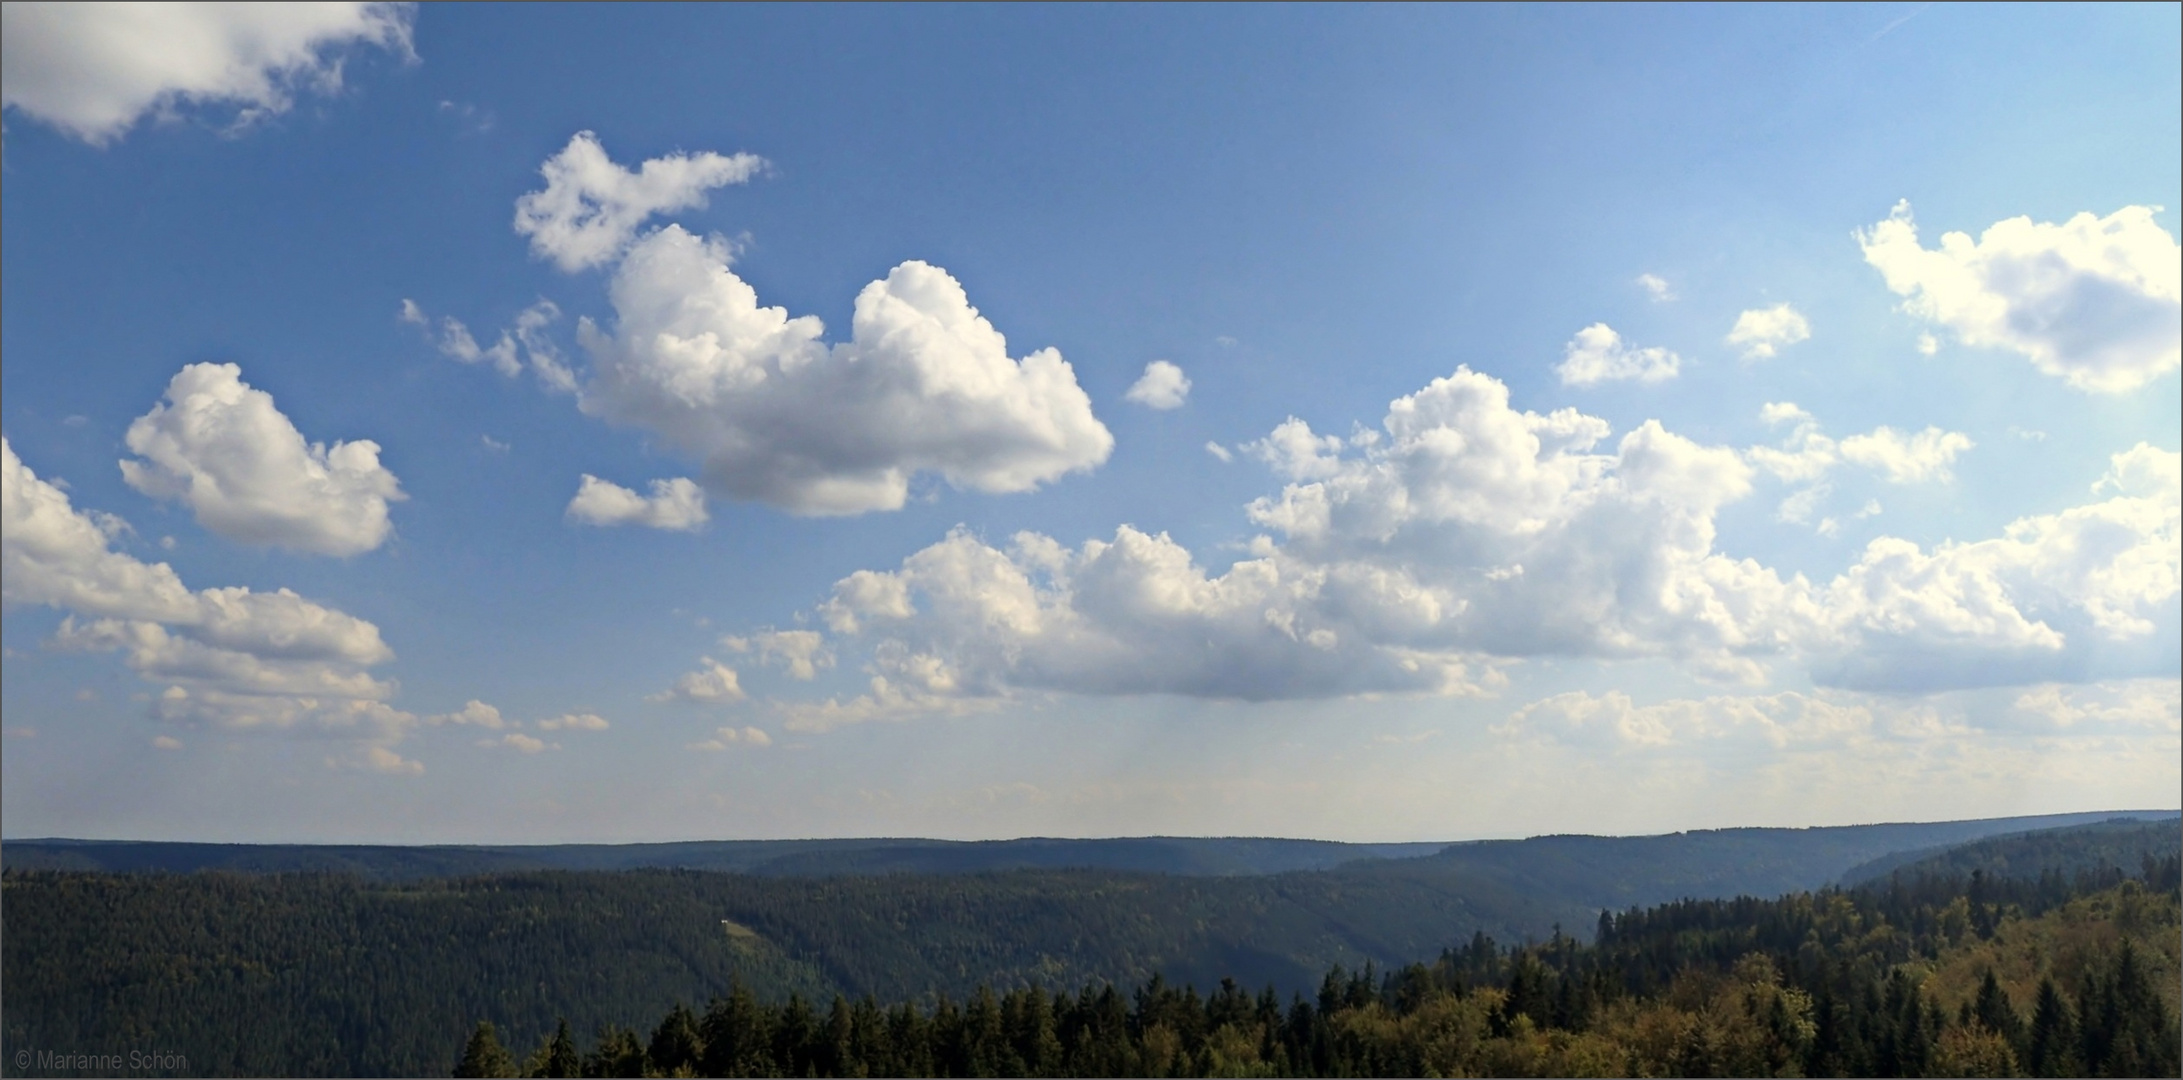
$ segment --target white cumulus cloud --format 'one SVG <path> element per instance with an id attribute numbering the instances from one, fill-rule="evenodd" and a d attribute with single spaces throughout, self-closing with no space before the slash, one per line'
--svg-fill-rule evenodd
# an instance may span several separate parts
<path id="1" fill-rule="evenodd" d="M 169 114 L 185 105 L 234 107 L 237 127 L 289 109 L 299 88 L 331 93 L 341 86 L 341 52 L 349 46 L 370 44 L 410 57 L 413 5 L 396 3 L 227 4 L 223 3 L 9 3 L 0 8 L 0 96 L 8 106 L 95 146 L 113 142 L 147 113 Z"/>
<path id="2" fill-rule="evenodd" d="M 570 520 L 598 526 L 636 525 L 667 530 L 693 531 L 708 521 L 704 492 L 688 478 L 652 480 L 650 497 L 584 473 L 578 491 L 566 508 L 566 515 Z"/>
<path id="3" fill-rule="evenodd" d="M 1748 361 L 1775 357 L 1780 349 L 1810 339 L 1809 321 L 1790 304 L 1782 303 L 1767 308 L 1746 310 L 1740 313 L 1727 338 L 1727 342 L 1740 348 L 1742 357 Z"/>
<path id="4" fill-rule="evenodd" d="M 647 698 L 655 702 L 678 701 L 705 704 L 724 703 L 742 700 L 746 696 L 740 685 L 738 673 L 710 657 L 703 657 L 699 669 L 684 674 L 667 690 Z"/>
<path id="5" fill-rule="evenodd" d="M 1251 448 L 1289 481 L 1279 494 L 1251 502 L 1245 514 L 1267 532 L 1226 568 L 1210 567 L 1170 537 L 1128 526 L 1073 547 L 1032 532 L 995 545 L 960 527 L 893 569 L 851 573 L 818 610 L 838 647 L 858 646 L 872 689 L 856 698 L 785 707 L 793 731 L 959 709 L 1025 692 L 1152 694 L 1255 700 L 1388 693 L 1490 693 L 1505 662 L 1530 657 L 1664 657 L 1705 678 L 1756 683 L 1779 663 L 1802 665 L 1822 685 L 1900 691 L 2172 672 L 2177 661 L 2161 649 L 2177 625 L 2176 454 L 2144 446 L 2116 456 L 2101 502 L 2013 522 L 1999 538 L 1926 550 L 1901 538 L 1879 537 L 1837 578 L 1818 583 L 1715 550 L 1718 511 L 1751 492 L 1757 466 L 1815 482 L 1844 457 L 1831 440 L 1767 456 L 1699 444 L 1648 420 L 1607 446 L 1608 424 L 1570 409 L 1543 414 L 1513 409 L 1499 380 L 1462 368 L 1391 404 L 1378 430 L 1322 437 L 1293 417 Z M 1857 453 L 1894 480 L 1940 479 L 1957 444 L 1941 436 L 1866 436 Z M 1768 417 L 1814 428 L 1808 412 L 1777 402 Z M 1784 511 L 1808 519 L 1812 504 Z"/>
<path id="6" fill-rule="evenodd" d="M 378 548 L 391 532 L 387 503 L 405 498 L 394 475 L 378 463 L 379 445 L 369 440 L 309 444 L 268 394 L 243 382 L 234 364 L 195 364 L 185 367 L 170 382 L 163 402 L 130 425 L 125 443 L 140 459 L 120 462 L 125 481 L 148 496 L 185 502 L 203 526 L 231 540 L 336 556 L 352 555 Z"/>
<path id="7" fill-rule="evenodd" d="M 536 754 L 550 749 L 558 750 L 561 746 L 518 732 L 511 732 L 494 739 L 479 740 L 478 746 L 489 748 L 507 749 L 524 754 Z"/>
<path id="8" fill-rule="evenodd" d="M 491 347 L 481 346 L 466 324 L 451 316 L 441 318 L 435 346 L 444 355 L 463 364 L 485 363 L 511 379 L 521 374 L 527 364 L 547 390 L 572 393 L 576 387 L 575 375 L 546 329 L 561 317 L 559 306 L 543 298 L 518 314 L 512 327 L 501 331 Z M 429 330 L 433 323 L 413 300 L 404 298 L 398 315 L 402 321 Z"/>
<path id="9" fill-rule="evenodd" d="M 609 722 L 595 713 L 569 713 L 561 716 L 537 721 L 537 728 L 546 731 L 594 731 L 607 730 L 610 726 Z"/>
<path id="10" fill-rule="evenodd" d="M 762 748 L 772 745 L 772 738 L 763 730 L 753 726 L 736 727 L 728 726 L 719 728 L 713 738 L 690 744 L 690 749 L 712 751 L 722 751 L 738 745 Z"/>
<path id="11" fill-rule="evenodd" d="M 1140 377 L 1125 394 L 1125 400 L 1156 410 L 1171 410 L 1181 407 L 1185 403 L 1192 384 L 1179 366 L 1164 360 L 1156 360 L 1149 363 Z"/>
<path id="12" fill-rule="evenodd" d="M 1793 403 L 1779 402 L 1763 405 L 1760 418 L 1771 425 L 1792 424 L 1791 433 L 1779 447 L 1751 447 L 1746 454 L 1753 463 L 1781 480 L 1813 484 L 1844 461 L 1882 473 L 1890 483 L 1952 482 L 1954 459 L 1977 445 L 1967 435 L 1930 426 L 1917 433 L 1903 433 L 1882 424 L 1870 432 L 1835 440 L 1824 433 L 1816 418 Z"/>
<path id="13" fill-rule="evenodd" d="M 2114 492 L 2102 501 L 2011 522 L 1999 537 L 1968 543 L 1945 543 L 1930 551 L 1900 537 L 1871 540 L 1859 561 L 1826 587 L 1821 599 L 1827 630 L 1808 646 L 1816 659 L 1815 678 L 1834 685 L 1894 690 L 1953 685 L 2009 685 L 2045 679 L 2065 680 L 2172 672 L 2183 542 L 2183 473 L 2178 454 L 2141 444 L 2112 458 L 2112 467 L 2096 490 Z"/>
<path id="14" fill-rule="evenodd" d="M 1890 482 L 1901 484 L 1931 481 L 1947 482 L 1953 479 L 1951 467 L 1957 455 L 1976 446 L 1964 433 L 1944 431 L 1932 426 L 1914 434 L 1906 434 L 1882 425 L 1868 434 L 1850 436 L 1840 441 L 1839 449 L 1844 459 L 1884 473 Z"/>
<path id="15" fill-rule="evenodd" d="M 374 624 L 282 590 L 267 593 L 236 587 L 190 591 L 165 563 L 148 564 L 112 548 L 109 535 L 91 515 L 75 510 L 63 490 L 37 477 L 0 437 L 0 598 L 7 606 L 44 605 L 68 612 L 52 644 L 64 650 L 118 652 L 139 676 L 164 688 L 153 697 L 153 715 L 176 723 L 307 733 L 351 742 L 358 751 L 335 762 L 409 773 L 413 764 L 394 754 L 392 767 L 374 755 L 403 740 L 419 718 L 385 704 L 396 687 L 368 670 L 394 658 Z"/>
<path id="16" fill-rule="evenodd" d="M 723 647 L 738 653 L 756 652 L 762 664 L 783 668 L 790 677 L 802 681 L 814 680 L 817 670 L 834 667 L 836 657 L 824 644 L 823 635 L 816 631 L 802 630 L 781 631 L 767 630 L 748 636 L 727 636 L 720 641 Z"/>
<path id="17" fill-rule="evenodd" d="M 584 321 L 578 335 L 593 360 L 594 376 L 580 392 L 580 407 L 613 423 L 641 428 L 702 464 L 701 482 L 716 495 L 767 502 L 798 514 L 838 516 L 903 506 L 914 473 L 934 472 L 955 486 L 995 493 L 1028 491 L 1070 472 L 1088 470 L 1105 461 L 1114 443 L 1066 361 L 1050 347 L 1011 360 L 1005 339 L 969 302 L 960 284 L 940 268 L 912 260 L 867 286 L 856 298 L 850 342 L 827 346 L 820 319 L 759 306 L 754 289 L 731 271 L 729 251 L 670 224 L 641 240 L 622 263 L 609 290 L 619 323 L 610 334 Z"/>
<path id="18" fill-rule="evenodd" d="M 471 699 L 463 708 L 450 713 L 432 715 L 425 718 L 426 723 L 436 726 L 446 724 L 475 726 L 491 730 L 498 730 L 511 725 L 497 708 L 481 701 Z"/>
<path id="19" fill-rule="evenodd" d="M 1670 282 L 1660 276 L 1648 272 L 1640 274 L 1635 281 L 1647 294 L 1653 302 L 1669 302 L 1678 298 Z"/>
<path id="20" fill-rule="evenodd" d="M 1661 382 L 1676 377 L 1682 360 L 1675 353 L 1662 347 L 1634 348 L 1626 344 L 1620 335 L 1604 323 L 1596 323 L 1579 331 L 1566 346 L 1564 360 L 1555 368 L 1564 385 L 1587 386 L 1609 381 Z"/>
<path id="21" fill-rule="evenodd" d="M 606 263 L 619 256 L 651 215 L 705 205 L 705 191 L 746 181 L 766 165 L 762 158 L 743 152 L 728 157 L 717 153 L 675 154 L 646 161 L 634 172 L 612 162 L 592 131 L 577 132 L 565 148 L 540 166 L 547 187 L 520 197 L 516 206 L 515 231 L 530 238 L 533 253 L 570 273 Z"/>
<path id="22" fill-rule="evenodd" d="M 2128 206 L 2103 218 L 2081 212 L 2060 225 L 2015 217 L 1989 226 L 1977 240 L 1962 232 L 1944 233 L 1938 249 L 1923 249 L 1907 201 L 1883 221 L 1857 236 L 1867 262 L 1881 272 L 1889 289 L 1904 298 L 1904 311 L 1951 331 L 1965 345 L 2011 350 L 2030 359 L 2039 369 L 2083 390 L 2116 393 L 2132 390 L 2178 367 L 2183 357 L 2183 258 L 2176 239 L 2154 220 L 2155 207 Z"/>

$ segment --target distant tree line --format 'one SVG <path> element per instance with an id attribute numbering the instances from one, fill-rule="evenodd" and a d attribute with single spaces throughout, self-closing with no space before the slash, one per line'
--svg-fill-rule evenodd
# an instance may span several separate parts
<path id="1" fill-rule="evenodd" d="M 1023 987 L 923 1005 L 834 996 L 822 1009 L 798 993 L 770 1003 L 739 984 L 698 1012 L 678 1004 L 646 1031 L 609 1025 L 581 1049 L 565 1021 L 521 1061 L 501 1044 L 492 1024 L 479 1022 L 455 1064 L 455 1076 L 1189 1076 L 1674 1075 L 1695 1076 L 2176 1076 L 2183 1067 L 2178 997 L 2181 860 L 2147 858 L 2136 876 L 2112 869 L 2027 879 L 1905 873 L 1855 889 L 1794 894 L 1775 900 L 1690 901 L 1602 916 L 1589 946 L 1557 931 L 1547 942 L 1503 947 L 1482 934 L 1436 959 L 1387 972 L 1328 970 L 1314 998 L 1248 992 L 1229 979 L 1207 996 L 1155 977 L 1127 992 L 1099 984 L 1070 995 Z"/>

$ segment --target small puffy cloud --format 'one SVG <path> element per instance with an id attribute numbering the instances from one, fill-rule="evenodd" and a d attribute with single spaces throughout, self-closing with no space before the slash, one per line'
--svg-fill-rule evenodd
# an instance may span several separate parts
<path id="1" fill-rule="evenodd" d="M 498 730 L 511 725 L 497 708 L 478 700 L 471 700 L 461 709 L 450 713 L 432 715 L 425 718 L 427 723 L 433 725 L 464 725 L 475 726 L 491 730 Z"/>
<path id="2" fill-rule="evenodd" d="M 1760 414 L 1762 421 L 1770 425 L 1777 425 L 1783 423 L 1808 423 L 1814 419 L 1812 414 L 1791 402 L 1770 402 L 1763 405 Z"/>
<path id="3" fill-rule="evenodd" d="M 1816 418 L 1793 403 L 1779 402 L 1763 405 L 1760 418 L 1771 425 L 1793 424 L 1790 435 L 1779 447 L 1752 447 L 1745 453 L 1752 462 L 1781 480 L 1797 483 L 1814 483 L 1845 461 L 1881 473 L 1891 483 L 1953 482 L 1952 464 L 1958 456 L 1976 445 L 1966 434 L 1930 427 L 1911 435 L 1883 425 L 1870 432 L 1836 440 L 1824 434 Z"/>
<path id="4" fill-rule="evenodd" d="M 766 165 L 762 158 L 742 152 L 728 157 L 715 153 L 675 154 L 646 161 L 634 172 L 612 162 L 592 131 L 578 132 L 564 149 L 546 161 L 539 170 L 547 182 L 545 189 L 523 195 L 516 204 L 515 231 L 530 238 L 533 255 L 553 260 L 562 271 L 573 272 L 612 261 L 627 247 L 642 225 L 651 215 L 705 205 L 705 191 L 746 181 Z"/>
<path id="5" fill-rule="evenodd" d="M 790 677 L 802 681 L 815 679 L 817 670 L 835 666 L 835 655 L 825 646 L 820 632 L 804 630 L 780 631 L 766 630 L 747 637 L 735 636 L 724 637 L 721 642 L 723 647 L 739 653 L 757 652 L 761 663 L 783 668 Z"/>
<path id="6" fill-rule="evenodd" d="M 2178 497 L 2174 493 L 2183 488 L 2183 459 L 2176 453 L 2161 450 L 2141 441 L 2130 450 L 2111 456 L 2110 470 L 2091 486 L 2094 494 L 2112 491 L 2124 496 L 2173 500 Z"/>
<path id="7" fill-rule="evenodd" d="M 478 745 L 487 748 L 507 749 L 524 754 L 536 754 L 549 749 L 558 750 L 561 746 L 518 732 L 512 732 L 495 739 L 479 740 Z"/>
<path id="8" fill-rule="evenodd" d="M 557 717 L 538 721 L 537 728 L 546 731 L 593 731 L 606 730 L 611 726 L 604 718 L 592 713 L 570 713 Z"/>
<path id="9" fill-rule="evenodd" d="M 1699 699 L 1676 699 L 1641 706 L 1619 690 L 1596 696 L 1582 690 L 1552 696 L 1517 709 L 1495 732 L 1505 737 L 1649 749 L 1731 738 L 1755 739 L 1777 747 L 1798 743 L 1838 741 L 1870 733 L 1876 725 L 1873 707 L 1860 702 L 1854 704 L 1793 692 L 1767 696 L 1724 696 Z"/>
<path id="10" fill-rule="evenodd" d="M 1564 360 L 1556 369 L 1563 385 L 1586 386 L 1611 381 L 1661 382 L 1678 376 L 1681 360 L 1676 354 L 1662 347 L 1631 348 L 1618 333 L 1604 323 L 1596 323 L 1579 331 L 1566 347 Z"/>
<path id="11" fill-rule="evenodd" d="M 1801 489 L 1784 498 L 1777 508 L 1776 519 L 1784 523 L 1803 524 L 1809 522 L 1815 511 L 1833 491 L 1831 485 L 1822 483 Z"/>
<path id="12" fill-rule="evenodd" d="M 573 392 L 577 386 L 574 374 L 546 329 L 562 316 L 558 306 L 543 298 L 518 314 L 512 327 L 501 331 L 491 347 L 482 347 L 465 323 L 450 316 L 441 318 L 435 346 L 443 355 L 465 364 L 487 363 L 505 377 L 515 378 L 528 366 L 547 389 L 557 392 Z M 400 315 L 402 321 L 430 330 L 431 321 L 413 300 L 404 299 Z"/>
<path id="13" fill-rule="evenodd" d="M 153 698 L 153 716 L 179 724 L 208 724 L 230 730 L 287 731 L 341 740 L 368 749 L 386 749 L 403 739 L 419 718 L 385 704 L 396 688 L 368 671 L 394 658 L 375 625 L 280 589 L 267 593 L 234 587 L 190 591 L 167 564 L 147 564 L 117 550 L 92 515 L 75 510 L 61 488 L 36 476 L 0 436 L 0 598 L 8 606 L 39 604 L 68 612 L 51 644 L 67 651 L 118 652 L 140 677 L 164 688 Z M 373 767 L 368 756 L 336 759 L 335 764 Z"/>
<path id="14" fill-rule="evenodd" d="M 338 768 L 354 768 L 392 775 L 409 776 L 421 775 L 425 770 L 421 762 L 404 758 L 397 752 L 384 746 L 372 745 L 363 748 L 361 752 L 348 759 L 328 758 L 328 765 Z"/>
<path id="15" fill-rule="evenodd" d="M 672 687 L 647 699 L 654 701 L 680 701 L 703 704 L 724 703 L 742 700 L 746 695 L 740 686 L 737 672 L 710 657 L 704 657 L 700 669 L 683 674 Z"/>
<path id="16" fill-rule="evenodd" d="M 171 379 L 163 402 L 130 425 L 125 443 L 140 459 L 120 462 L 125 481 L 148 496 L 185 502 L 203 526 L 231 540 L 336 556 L 352 555 L 378 548 L 391 532 L 387 503 L 405 498 L 394 475 L 379 464 L 379 445 L 369 440 L 309 444 L 268 394 L 243 382 L 234 364 L 192 364 Z"/>
<path id="17" fill-rule="evenodd" d="M 578 491 L 565 510 L 569 520 L 597 526 L 638 525 L 665 530 L 694 531 L 708 521 L 704 492 L 691 480 L 683 477 L 650 481 L 651 496 L 647 497 L 589 474 L 584 474 Z"/>
<path id="18" fill-rule="evenodd" d="M 337 91 L 341 84 L 341 52 L 352 45 L 378 46 L 409 57 L 414 6 L 398 3 L 236 4 L 102 4 L 10 3 L 0 10 L 0 94 L 9 107 L 96 146 L 112 143 L 147 113 L 169 115 L 186 105 L 234 107 L 238 127 L 288 110 L 298 90 Z"/>
<path id="19" fill-rule="evenodd" d="M 1888 219 L 1857 235 L 1866 261 L 1881 272 L 1890 290 L 1904 297 L 1903 310 L 1948 330 L 1965 345 L 2005 349 L 2023 355 L 2041 370 L 2083 390 L 2116 393 L 2132 390 L 2178 367 L 2183 358 L 2183 256 L 2176 239 L 2154 220 L 2156 208 L 2130 205 L 2104 218 L 2081 212 L 2062 224 L 2036 223 L 2026 216 L 1992 224 L 1976 241 L 1962 231 L 1943 234 L 1938 250 L 1922 248 L 1907 200 L 1897 205 Z"/>
<path id="20" fill-rule="evenodd" d="M 1666 279 L 1648 272 L 1640 274 L 1635 281 L 1646 293 L 1653 302 L 1668 302 L 1678 298 L 1671 285 Z"/>
<path id="21" fill-rule="evenodd" d="M 855 301 L 850 342 L 827 346 L 820 319 L 759 306 L 754 289 L 731 271 L 728 249 L 669 225 L 640 241 L 621 264 L 609 290 L 619 321 L 612 335 L 584 321 L 577 334 L 593 360 L 594 376 L 579 392 L 584 412 L 640 429 L 702 464 L 701 483 L 716 496 L 763 501 L 801 515 L 843 515 L 900 508 L 916 472 L 935 472 L 952 485 L 992 493 L 1021 492 L 1106 461 L 1114 443 L 1066 361 L 1050 347 L 1011 360 L 1005 338 L 972 306 L 958 281 L 939 268 L 912 260 L 864 288 Z"/>
<path id="22" fill-rule="evenodd" d="M 690 744 L 690 749 L 712 751 L 723 751 L 737 745 L 761 748 L 772 746 L 772 739 L 764 730 L 752 726 L 738 727 L 720 727 L 713 738 Z"/>
<path id="23" fill-rule="evenodd" d="M 1208 441 L 1205 445 L 1206 451 L 1218 460 L 1224 463 L 1229 463 L 1233 461 L 1233 453 L 1227 448 L 1216 441 Z"/>
<path id="24" fill-rule="evenodd" d="M 1171 410 L 1184 405 L 1192 384 L 1179 366 L 1164 360 L 1156 360 L 1149 363 L 1141 376 L 1129 389 L 1125 395 L 1125 400 L 1156 410 Z"/>
<path id="25" fill-rule="evenodd" d="M 1789 303 L 1781 303 L 1767 308 L 1746 310 L 1740 314 L 1726 339 L 1728 343 L 1739 347 L 1745 360 L 1767 359 L 1776 356 L 1779 349 L 1810 339 L 1809 321 Z"/>
<path id="26" fill-rule="evenodd" d="M 1890 482 L 1900 484 L 1932 481 L 1949 482 L 1954 478 L 1950 467 L 1957 455 L 1976 446 L 1968 436 L 1930 426 L 1914 435 L 1906 435 L 1882 425 L 1868 434 L 1849 436 L 1838 444 L 1843 459 L 1883 472 Z"/>

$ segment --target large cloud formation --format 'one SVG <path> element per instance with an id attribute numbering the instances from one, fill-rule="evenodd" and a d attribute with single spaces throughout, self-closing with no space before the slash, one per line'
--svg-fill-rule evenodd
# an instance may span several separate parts
<path id="1" fill-rule="evenodd" d="M 611 422 L 641 428 L 702 464 L 701 479 L 715 494 L 773 504 L 798 514 L 843 515 L 902 507 L 914 473 L 932 471 L 953 485 L 994 493 L 1027 491 L 1072 471 L 1087 470 L 1105 461 L 1114 443 L 1066 361 L 1051 347 L 1012 360 L 1004 337 L 970 303 L 960 284 L 943 270 L 919 261 L 905 262 L 856 297 L 849 342 L 827 345 L 821 320 L 759 305 L 755 291 L 732 271 L 727 247 L 669 225 L 640 240 L 619 266 L 609 292 L 618 320 L 611 333 L 585 321 L 577 336 L 592 358 L 593 376 L 580 390 L 580 407 Z"/>
<path id="2" fill-rule="evenodd" d="M 102 520 L 75 510 L 63 490 L 35 475 L 0 436 L 0 601 L 8 606 L 43 605 L 67 611 L 55 642 L 65 648 L 121 652 L 138 675 L 163 687 L 153 706 L 162 719 L 240 729 L 299 729 L 352 741 L 359 752 L 355 763 L 384 771 L 415 772 L 422 768 L 391 750 L 415 723 L 415 717 L 385 704 L 396 688 L 368 671 L 394 657 L 374 624 L 282 590 L 266 594 L 245 588 L 187 589 L 168 564 L 148 564 L 114 548 Z"/>
<path id="3" fill-rule="evenodd" d="M 96 146 L 113 142 L 147 113 L 168 111 L 182 104 L 234 106 L 241 124 L 288 110 L 299 87 L 332 92 L 342 82 L 338 52 L 347 45 L 374 45 L 409 56 L 413 5 L 394 3 L 314 3 L 280 4 L 171 3 L 9 3 L 0 8 L 0 93 L 6 105 Z"/>
<path id="4" fill-rule="evenodd" d="M 125 481 L 148 496 L 185 502 L 203 526 L 231 540 L 337 556 L 355 555 L 378 547 L 391 533 L 387 503 L 405 498 L 394 475 L 378 463 L 379 444 L 369 440 L 310 445 L 269 394 L 245 384 L 234 364 L 193 364 L 173 377 L 160 404 L 130 425 L 126 445 L 142 459 L 120 462 Z"/>
<path id="5" fill-rule="evenodd" d="M 1997 539 L 1925 550 L 1903 539 L 1876 538 L 1846 572 L 1823 585 L 1714 550 L 1718 509 L 1752 491 L 1754 454 L 1701 445 L 1648 420 L 1609 446 L 1607 422 L 1565 408 L 1546 415 L 1512 408 L 1504 383 L 1465 368 L 1391 404 L 1378 430 L 1322 437 L 1294 418 L 1249 447 L 1288 482 L 1245 511 L 1267 533 L 1223 573 L 1212 573 L 1172 539 L 1128 527 L 1073 549 L 1030 532 L 997 547 L 960 528 L 891 571 L 863 570 L 840 581 L 820 611 L 833 634 L 870 643 L 871 694 L 801 710 L 791 720 L 816 727 L 1031 689 L 1100 694 L 1159 693 L 1252 700 L 1381 693 L 1471 693 L 1492 685 L 1500 663 L 1526 657 L 1667 658 L 1704 677 L 1758 683 L 1781 661 L 1803 665 L 1824 685 L 1910 691 L 2173 672 L 2178 582 L 2178 454 L 2143 445 L 2117 455 L 2092 504 L 2016 521 Z M 1955 445 L 1941 432 L 1922 455 L 1917 440 L 1876 436 L 1854 456 L 1901 481 L 1938 471 Z"/>
<path id="6" fill-rule="evenodd" d="M 1858 237 L 1867 261 L 1882 273 L 1890 290 L 1904 297 L 1903 310 L 1951 330 L 1966 345 L 2007 349 L 2029 358 L 2039 369 L 2082 389 L 2112 393 L 2133 390 L 2183 363 L 2183 257 L 2175 237 L 2154 221 L 2155 208 L 2130 205 L 2104 218 L 2081 212 L 2062 224 L 2035 223 L 2025 216 L 1997 222 L 1975 240 L 1961 231 L 1943 234 L 1939 249 L 1922 248 L 1908 202 L 1899 203 L 1889 217 Z"/>

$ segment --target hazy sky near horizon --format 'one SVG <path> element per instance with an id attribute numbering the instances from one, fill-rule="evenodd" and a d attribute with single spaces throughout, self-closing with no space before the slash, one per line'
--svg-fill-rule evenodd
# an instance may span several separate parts
<path id="1" fill-rule="evenodd" d="M 1379 841 L 2000 816 L 2183 803 L 2179 535 L 2183 27 L 2175 5 L 1706 7 L 60 6 L 7 4 L 0 239 L 5 629 L 0 788 L 6 835 L 246 841 L 534 842 L 826 836 L 1279 835 Z"/>

